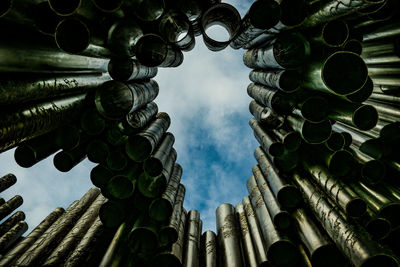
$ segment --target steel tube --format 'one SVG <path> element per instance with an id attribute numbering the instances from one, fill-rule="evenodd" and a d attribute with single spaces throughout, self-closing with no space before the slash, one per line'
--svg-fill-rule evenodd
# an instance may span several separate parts
<path id="1" fill-rule="evenodd" d="M 271 129 L 275 129 L 279 128 L 283 125 L 284 121 L 284 117 L 283 117 L 275 112 L 271 109 L 267 107 L 264 107 L 260 105 L 254 100 L 252 100 L 249 106 L 249 110 L 250 112 L 256 119 L 259 122 L 264 126 Z"/>
<path id="2" fill-rule="evenodd" d="M 155 120 L 150 124 L 140 133 L 133 136 L 130 136 L 126 145 L 126 153 L 132 160 L 137 161 L 143 161 L 149 157 L 151 153 L 155 150 L 157 145 L 168 128 L 170 124 L 170 116 L 166 113 L 162 112 L 157 114 Z"/>
<path id="3" fill-rule="evenodd" d="M 21 196 L 17 195 L 16 195 L 0 206 L 0 220 L 2 220 L 23 204 L 23 200 Z"/>
<path id="4" fill-rule="evenodd" d="M 150 22 L 158 20 L 162 15 L 164 12 L 166 8 L 164 0 L 135 0 L 133 1 L 125 1 L 124 0 L 122 9 L 126 11 L 127 12 L 132 12 L 135 16 L 141 20 L 146 22 Z"/>
<path id="5" fill-rule="evenodd" d="M 250 232 L 249 231 L 249 226 L 247 221 L 245 212 L 244 207 L 242 203 L 238 203 L 236 206 L 236 212 L 238 223 L 240 227 L 241 236 L 243 252 L 245 260 L 244 263 L 246 266 L 253 267 L 258 267 L 257 260 L 252 241 Z"/>
<path id="6" fill-rule="evenodd" d="M 367 81 L 362 88 L 354 93 L 344 96 L 341 98 L 350 102 L 357 103 L 362 103 L 368 99 L 371 95 L 373 91 L 374 84 L 371 78 L 369 77 L 368 76 Z"/>
<path id="7" fill-rule="evenodd" d="M 256 120 L 252 118 L 249 122 L 250 125 L 254 132 L 254 135 L 257 140 L 262 147 L 263 147 L 264 151 L 266 151 L 273 156 L 280 156 L 282 155 L 284 151 L 284 147 L 282 143 L 278 141 L 276 137 L 269 132 L 265 131 L 261 126 Z"/>
<path id="8" fill-rule="evenodd" d="M 43 234 L 40 238 L 36 240 L 34 244 L 25 252 L 23 256 L 18 259 L 17 265 L 23 266 L 36 265 L 41 262 L 45 260 L 54 247 L 63 239 L 70 229 L 72 229 L 77 219 L 81 217 L 81 216 L 91 204 L 94 200 L 98 196 L 100 192 L 98 189 L 92 188 L 74 205 L 70 206 L 71 209 L 67 210 L 65 214 L 55 223 L 50 226 Z"/>
<path id="9" fill-rule="evenodd" d="M 176 67 L 182 64 L 184 58 L 183 54 L 179 49 L 167 44 L 160 36 L 153 34 L 144 34 L 138 41 L 136 45 L 136 55 L 137 59 L 142 65 L 150 67 Z"/>
<path id="10" fill-rule="evenodd" d="M 125 18 L 117 21 L 109 28 L 107 38 L 107 46 L 113 53 L 113 54 L 117 55 L 120 60 L 117 59 L 117 64 L 125 63 L 126 64 L 131 63 L 133 66 L 134 61 L 130 58 L 134 56 L 135 47 L 138 41 L 143 35 L 142 30 L 138 24 L 132 19 Z M 112 0 L 108 2 L 113 2 Z M 128 71 L 124 69 L 126 72 Z"/>
<path id="11" fill-rule="evenodd" d="M 156 103 L 152 102 L 150 102 L 143 107 L 133 112 L 127 114 L 123 120 L 121 125 L 122 131 L 124 134 L 129 135 L 136 133 L 142 129 L 152 121 L 158 112 L 158 107 Z"/>
<path id="12" fill-rule="evenodd" d="M 0 238 L 0 252 L 4 252 L 17 241 L 17 239 L 23 235 L 28 229 L 28 224 L 24 221 L 20 221 L 15 225 L 6 233 L 2 236 Z"/>
<path id="13" fill-rule="evenodd" d="M 377 184 L 383 180 L 385 176 L 386 172 L 386 168 L 383 162 L 379 160 L 376 160 L 360 151 L 357 147 L 352 146 L 352 153 L 357 161 L 361 163 L 362 163 L 361 172 L 361 178 L 368 184 L 373 185 Z"/>
<path id="14" fill-rule="evenodd" d="M 108 228 L 116 228 L 120 226 L 124 221 L 127 217 L 127 213 L 123 205 L 117 201 L 113 201 L 109 200 L 103 204 L 99 211 L 99 217 L 103 225 Z"/>
<path id="15" fill-rule="evenodd" d="M 299 112 L 293 112 L 297 115 L 301 115 L 302 116 L 307 120 L 314 123 L 319 123 L 323 121 L 327 118 L 329 111 L 329 106 L 328 102 L 324 97 L 318 96 L 311 96 L 300 102 L 296 105 L 299 107 Z"/>
<path id="16" fill-rule="evenodd" d="M 235 208 L 230 204 L 221 204 L 216 210 L 217 237 L 218 245 L 220 253 L 220 260 L 221 266 L 227 267 L 231 266 L 235 266 L 239 267 L 243 266 L 241 254 L 240 241 L 240 229 L 237 224 L 236 219 L 235 212 Z"/>
<path id="17" fill-rule="evenodd" d="M 292 213 L 294 218 L 296 222 L 296 226 L 298 234 L 302 242 L 308 250 L 312 264 L 318 266 L 324 265 L 327 266 L 339 266 L 343 264 L 344 260 L 340 252 L 336 246 L 331 241 L 324 230 L 321 230 L 315 222 L 311 215 L 306 212 L 303 208 L 299 208 Z"/>
<path id="18" fill-rule="evenodd" d="M 374 41 L 386 38 L 388 38 L 400 35 L 399 23 L 391 23 L 393 24 L 386 25 L 375 30 L 375 31 L 366 34 L 365 33 L 363 37 L 363 41 L 366 42 Z"/>
<path id="19" fill-rule="evenodd" d="M 260 146 L 254 151 L 254 156 L 259 164 L 260 168 L 266 179 L 275 197 L 283 208 L 291 208 L 295 207 L 299 205 L 301 201 L 301 197 L 299 192 L 297 188 L 287 182 L 282 175 L 279 175 L 275 167 Z"/>
<path id="20" fill-rule="evenodd" d="M 155 177 L 161 174 L 163 169 L 164 169 L 169 155 L 173 145 L 175 141 L 175 138 L 173 134 L 169 132 L 166 132 L 158 147 L 153 153 L 150 157 L 145 160 L 143 166 L 143 170 L 150 176 Z"/>
<path id="21" fill-rule="evenodd" d="M 79 143 L 81 139 L 85 138 L 84 134 L 81 129 L 76 126 L 78 125 L 72 124 L 65 124 L 67 125 L 60 126 L 56 131 L 55 136 L 55 140 L 54 142 L 62 149 L 68 150 L 71 149 L 75 148 Z"/>
<path id="22" fill-rule="evenodd" d="M 363 49 L 362 44 L 359 40 L 355 39 L 351 39 L 347 41 L 342 47 L 343 50 L 346 51 L 352 52 L 358 55 L 361 55 Z"/>
<path id="23" fill-rule="evenodd" d="M 274 26 L 278 23 L 281 17 L 281 9 L 278 1 L 270 0 L 258 0 L 253 3 L 250 7 L 246 14 L 241 21 L 240 29 L 235 38 L 231 41 L 230 46 L 235 49 L 239 49 L 253 39 Z"/>
<path id="24" fill-rule="evenodd" d="M 384 103 L 378 102 L 377 102 L 370 100 L 368 100 L 364 103 L 366 103 L 373 106 L 382 117 L 386 116 L 391 118 L 391 119 L 395 121 L 400 120 L 400 111 L 396 109 L 396 107 Z"/>
<path id="25" fill-rule="evenodd" d="M 294 244 L 285 236 L 280 232 L 278 232 L 275 228 L 266 206 L 259 189 L 258 188 L 254 176 L 253 176 L 247 180 L 247 188 L 250 194 L 250 200 L 260 226 L 264 242 L 265 242 L 268 261 L 272 264 L 278 266 L 291 266 L 295 265 L 299 258 L 298 252 Z"/>
<path id="26" fill-rule="evenodd" d="M 367 231 L 371 236 L 373 240 L 381 240 L 387 237 L 391 231 L 391 225 L 389 221 L 387 219 L 380 217 L 370 209 L 368 207 L 365 217 L 361 218 L 361 222 L 365 227 Z"/>
<path id="27" fill-rule="evenodd" d="M 324 144 L 326 148 L 327 148 L 331 151 L 337 151 L 343 149 L 344 149 L 345 141 L 344 137 L 341 133 L 333 131 L 331 135 L 328 140 L 326 140 Z"/>
<path id="28" fill-rule="evenodd" d="M 10 265 L 20 257 L 49 227 L 64 213 L 64 208 L 58 207 L 52 212 L 29 234 L 19 243 L 0 259 L 0 266 L 6 266 Z"/>
<path id="29" fill-rule="evenodd" d="M 295 68 L 301 65 L 306 61 L 310 54 L 310 45 L 303 35 L 297 33 L 293 33 L 287 34 L 287 33 L 278 37 L 272 45 L 266 48 L 252 49 L 245 52 L 243 56 L 243 61 L 247 67 L 255 69 L 275 68 L 280 69 L 286 69 Z"/>
<path id="30" fill-rule="evenodd" d="M 240 22 L 241 18 L 239 13 L 233 6 L 226 3 L 219 3 L 214 5 L 213 5 L 202 14 L 201 19 L 201 26 L 202 30 L 203 40 L 209 50 L 214 51 L 218 51 L 222 50 L 228 46 L 238 33 L 240 28 Z M 214 25 L 218 25 L 222 26 L 226 30 L 230 37 L 226 40 L 220 41 L 214 39 L 208 35 L 207 30 Z"/>
<path id="31" fill-rule="evenodd" d="M 217 247 L 217 237 L 215 233 L 213 231 L 207 230 L 202 234 L 201 239 L 202 260 L 201 262 L 203 267 L 216 267 L 218 266 Z"/>
<path id="32" fill-rule="evenodd" d="M 314 214 L 332 239 L 339 248 L 355 266 L 360 266 L 364 267 L 385 264 L 385 266 L 397 266 L 398 263 L 395 257 L 393 257 L 392 252 L 384 248 L 377 243 L 371 240 L 369 235 L 357 225 L 351 225 L 343 219 L 343 217 L 324 199 L 324 195 L 317 189 L 306 178 L 299 176 L 294 176 L 294 180 L 299 187 Z"/>
<path id="33" fill-rule="evenodd" d="M 74 250 L 85 234 L 98 216 L 99 210 L 102 204 L 106 200 L 100 193 L 93 202 L 88 208 L 76 222 L 72 228 L 48 257 L 43 264 L 43 266 L 52 266 L 60 264 L 66 261 L 67 256 Z"/>
<path id="34" fill-rule="evenodd" d="M 323 44 L 324 45 L 331 47 L 340 47 L 344 45 L 348 39 L 349 37 L 349 28 L 346 22 L 342 20 L 335 20 L 327 22 L 326 22 L 322 27 L 321 31 L 318 31 L 317 34 L 311 36 L 311 40 L 315 42 L 319 42 Z"/>
<path id="35" fill-rule="evenodd" d="M 186 241 L 184 245 L 183 266 L 186 267 L 199 267 L 200 251 L 200 239 L 202 230 L 201 227 L 201 221 L 199 212 L 195 210 L 190 210 L 187 216 L 186 223 L 187 224 L 185 238 Z"/>
<path id="36" fill-rule="evenodd" d="M 311 151 L 314 151 L 315 154 L 318 155 L 318 161 L 323 162 L 324 164 L 332 175 L 341 177 L 345 176 L 350 172 L 352 167 L 353 167 L 354 163 L 353 155 L 349 151 L 343 150 L 331 151 L 324 146 L 315 146 L 314 149 L 310 148 Z"/>
<path id="37" fill-rule="evenodd" d="M 375 127 L 377 123 L 378 119 L 378 113 L 376 108 L 370 105 L 363 105 L 352 103 L 341 102 L 331 105 L 331 109 L 329 114 L 329 118 L 340 121 L 340 122 L 351 125 L 361 130 L 366 131 L 371 129 Z"/>
<path id="38" fill-rule="evenodd" d="M 174 165 L 173 171 L 169 180 L 166 188 L 164 192 L 160 198 L 153 200 L 149 207 L 149 216 L 154 219 L 158 221 L 163 221 L 168 220 L 173 213 L 175 206 L 174 206 L 177 195 L 182 174 L 182 168 L 177 162 Z M 160 236 L 161 239 L 161 233 Z"/>
<path id="39" fill-rule="evenodd" d="M 250 80 L 256 83 L 260 83 L 267 86 L 282 90 L 283 92 L 290 93 L 295 91 L 299 89 L 301 81 L 300 79 L 300 75 L 297 71 L 293 70 L 252 70 L 249 75 Z"/>
<path id="40" fill-rule="evenodd" d="M 17 181 L 16 175 L 9 173 L 0 178 L 0 193 L 6 190 L 16 183 Z"/>
<path id="41" fill-rule="evenodd" d="M 67 172 L 69 171 L 76 166 L 81 162 L 87 157 L 86 151 L 87 143 L 85 142 L 80 142 L 80 143 L 77 147 L 70 150 L 61 151 L 56 154 L 53 159 L 53 163 L 56 169 L 62 172 Z"/>
<path id="42" fill-rule="evenodd" d="M 128 244 L 129 248 L 132 253 L 152 253 L 157 249 L 158 245 L 158 240 L 157 227 L 156 223 L 146 216 L 142 214 L 135 222 L 131 231 L 128 237 Z"/>
<path id="43" fill-rule="evenodd" d="M 108 67 L 108 71 L 110 75 L 114 80 L 119 81 L 141 80 L 142 79 L 152 78 L 156 76 L 157 72 L 157 68 L 153 67 L 149 67 L 142 65 L 137 61 L 130 58 L 112 58 L 109 62 Z"/>
<path id="44" fill-rule="evenodd" d="M 391 55 L 395 55 L 399 57 L 400 55 L 400 38 L 398 37 L 391 40 L 380 40 L 372 42 L 367 42 L 362 45 L 362 52 L 361 56 L 364 58 L 367 58 L 380 56 L 387 55 L 385 56 Z"/>
<path id="45" fill-rule="evenodd" d="M 105 142 L 100 139 L 93 139 L 95 140 L 88 142 L 86 150 L 87 154 L 87 158 L 92 162 L 97 163 L 105 163 L 107 158 L 108 157 L 110 153 L 110 149 L 106 142 Z"/>
<path id="46" fill-rule="evenodd" d="M 303 140 L 310 144 L 319 144 L 324 142 L 330 137 L 332 128 L 331 124 L 329 120 L 325 120 L 318 123 L 314 123 L 310 122 L 299 116 L 293 115 L 287 116 L 287 121 L 291 128 L 301 134 Z"/>
<path id="47" fill-rule="evenodd" d="M 399 105 L 400 105 L 400 97 L 396 96 L 389 95 L 376 93 L 372 93 L 370 97 L 370 101 L 371 100 L 375 102 L 380 102 L 394 106 Z M 400 75 L 400 72 L 399 73 Z"/>
<path id="48" fill-rule="evenodd" d="M 288 114 L 292 111 L 294 104 L 290 96 L 282 92 L 277 89 L 258 84 L 252 83 L 246 88 L 248 95 L 264 106 L 269 108 L 279 114 Z"/>
<path id="49" fill-rule="evenodd" d="M 119 249 L 126 241 L 126 237 L 131 229 L 130 227 L 131 225 L 126 222 L 125 222 L 121 224 L 120 225 L 108 247 L 99 265 L 99 267 L 109 267 L 113 265 L 113 261 L 117 258 L 117 256 Z"/>
<path id="50" fill-rule="evenodd" d="M 289 130 L 285 128 L 281 128 L 277 129 L 273 129 L 272 131 L 278 138 L 283 144 L 285 149 L 290 152 L 292 152 L 297 151 L 300 147 L 301 143 L 302 143 L 300 134 L 297 132 Z"/>
<path id="51" fill-rule="evenodd" d="M 12 215 L 0 225 L 0 237 L 4 235 L 7 232 L 14 226 L 19 222 L 25 220 L 25 215 L 22 211 L 18 211 Z"/>
<path id="52" fill-rule="evenodd" d="M 257 260 L 257 263 L 259 267 L 265 267 L 270 266 L 268 261 L 267 258 L 266 251 L 267 251 L 265 246 L 259 224 L 255 216 L 255 213 L 251 205 L 250 199 L 249 196 L 245 196 L 242 200 L 242 204 L 243 204 L 245 210 L 250 232 Z"/>

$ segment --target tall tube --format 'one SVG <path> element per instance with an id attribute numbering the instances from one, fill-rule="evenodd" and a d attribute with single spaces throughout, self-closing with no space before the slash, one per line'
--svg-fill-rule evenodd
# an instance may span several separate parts
<path id="1" fill-rule="evenodd" d="M 113 24 L 108 31 L 107 41 L 107 45 L 112 52 L 119 57 L 128 59 L 134 56 L 134 52 L 135 46 L 138 41 L 143 35 L 142 29 L 139 26 L 134 20 L 130 19 L 121 19 Z M 112 0 L 108 2 L 113 2 Z"/>
<path id="2" fill-rule="evenodd" d="M 271 109 L 279 114 L 289 114 L 292 110 L 294 105 L 293 101 L 289 95 L 282 92 L 277 89 L 259 84 L 251 83 L 247 88 L 248 95 L 264 106 Z"/>
<path id="3" fill-rule="evenodd" d="M 0 238 L 0 252 L 4 252 L 8 248 L 14 244 L 17 239 L 23 235 L 28 229 L 28 224 L 24 221 L 20 221 L 15 225 L 6 233 L 2 236 Z"/>
<path id="4" fill-rule="evenodd" d="M 128 113 L 122 121 L 122 125 L 123 131 L 126 135 L 130 135 L 137 132 L 141 129 L 142 129 L 152 121 L 158 112 L 158 107 L 156 103 L 152 102 L 150 102 L 143 107 L 134 112 Z"/>
<path id="5" fill-rule="evenodd" d="M 0 178 L 0 193 L 4 191 L 9 188 L 17 182 L 17 179 L 15 175 L 10 173 L 9 173 Z"/>
<path id="6" fill-rule="evenodd" d="M 265 152 L 266 151 L 270 154 L 275 157 L 277 157 L 281 156 L 284 152 L 284 147 L 282 143 L 277 141 L 275 137 L 269 131 L 269 133 L 264 130 L 261 126 L 255 119 L 251 119 L 249 123 L 251 127 L 254 131 L 254 135 L 257 140 L 263 148 Z"/>
<path id="7" fill-rule="evenodd" d="M 264 126 L 271 129 L 275 129 L 279 128 L 283 125 L 284 121 L 284 117 L 283 117 L 275 112 L 271 109 L 267 107 L 264 107 L 259 104 L 254 100 L 252 100 L 249 105 L 249 109 L 250 113 L 254 116 L 256 120 L 262 124 Z"/>
<path id="8" fill-rule="evenodd" d="M 161 141 L 159 146 L 149 158 L 145 160 L 143 167 L 144 171 L 149 175 L 153 177 L 155 177 L 161 174 L 166 164 L 169 155 L 173 145 L 175 141 L 175 137 L 169 132 L 167 132 Z"/>
<path id="9" fill-rule="evenodd" d="M 298 72 L 294 70 L 252 70 L 249 75 L 250 80 L 256 83 L 260 83 L 267 86 L 282 90 L 284 92 L 290 93 L 295 91 L 300 88 L 301 78 Z"/>
<path id="10" fill-rule="evenodd" d="M 22 211 L 18 211 L 12 215 L 0 225 L 0 237 L 6 233 L 7 232 L 20 221 L 24 221 L 25 219 L 25 215 Z"/>
<path id="11" fill-rule="evenodd" d="M 17 195 L 7 201 L 7 202 L 0 206 L 0 220 L 2 220 L 12 212 L 23 204 L 23 200 L 21 196 Z"/>
<path id="12" fill-rule="evenodd" d="M 249 226 L 246 217 L 244 207 L 242 203 L 240 203 L 236 205 L 236 210 L 237 218 L 239 222 L 243 251 L 246 266 L 252 267 L 256 267 L 258 266 L 256 256 L 252 242 L 251 235 L 249 231 Z"/>
<path id="13" fill-rule="evenodd" d="M 325 142 L 330 137 L 332 128 L 331 124 L 329 120 L 325 120 L 321 122 L 317 123 L 313 123 L 308 121 L 301 117 L 296 115 L 291 115 L 287 117 L 287 121 L 290 127 L 294 130 L 301 134 L 303 140 L 310 144 L 319 144 Z"/>
<path id="14" fill-rule="evenodd" d="M 199 212 L 195 210 L 191 210 L 188 214 L 186 220 L 187 228 L 185 236 L 186 244 L 185 242 L 184 246 L 183 267 L 199 267 L 200 251 L 200 238 L 202 230 L 201 229 L 201 223 L 200 216 Z"/>
<path id="15" fill-rule="evenodd" d="M 141 80 L 142 79 L 152 78 L 156 76 L 157 72 L 157 68 L 153 67 L 149 67 L 142 65 L 137 61 L 130 58 L 119 58 L 113 57 L 109 62 L 108 67 L 108 71 L 110 75 L 114 80 L 119 81 Z"/>
<path id="16" fill-rule="evenodd" d="M 202 234 L 201 239 L 202 261 L 201 259 L 202 266 L 207 267 L 217 267 L 218 265 L 217 248 L 217 237 L 215 233 L 213 231 L 207 230 Z"/>

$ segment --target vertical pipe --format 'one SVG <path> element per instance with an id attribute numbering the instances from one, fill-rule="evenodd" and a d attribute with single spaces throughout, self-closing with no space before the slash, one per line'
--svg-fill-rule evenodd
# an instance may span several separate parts
<path id="1" fill-rule="evenodd" d="M 183 260 L 183 267 L 199 267 L 199 260 L 201 228 L 200 217 L 200 213 L 195 210 L 190 210 L 187 216 L 187 225 L 185 239 L 185 245 Z"/>
<path id="2" fill-rule="evenodd" d="M 201 253 L 202 257 L 201 264 L 202 262 L 202 267 L 218 267 L 217 237 L 215 233 L 213 231 L 207 230 L 202 234 L 201 241 Z"/>
<path id="3" fill-rule="evenodd" d="M 246 266 L 253 267 L 258 267 L 256 255 L 252 241 L 251 234 L 249 230 L 249 224 L 248 224 L 243 204 L 241 203 L 240 203 L 236 205 L 236 212 L 238 219 L 240 228 L 243 251 Z"/>

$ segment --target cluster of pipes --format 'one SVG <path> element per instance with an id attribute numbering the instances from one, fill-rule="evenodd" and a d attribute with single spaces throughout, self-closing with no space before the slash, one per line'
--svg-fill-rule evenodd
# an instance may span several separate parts
<path id="1" fill-rule="evenodd" d="M 252 266 L 399 266 L 399 252 L 396 242 L 400 232 L 400 191 L 398 182 L 400 163 L 396 150 L 399 146 L 400 118 L 398 91 L 399 85 L 399 9 L 397 0 L 256 0 L 242 19 L 234 6 L 217 1 L 171 0 L 47 0 L 12 0 L 0 2 L 0 26 L 6 37 L 0 43 L 0 106 L 2 110 L 0 124 L 0 152 L 15 148 L 15 161 L 26 169 L 54 154 L 53 163 L 59 171 L 68 172 L 86 158 L 97 164 L 89 175 L 95 187 L 65 209 L 57 208 L 26 236 L 22 237 L 27 228 L 24 212 L 11 213 L 23 203 L 19 195 L 6 202 L 0 197 L 0 221 L 9 216 L 0 226 L 0 266 Z M 247 183 L 248 194 L 238 205 L 222 204 L 216 210 L 217 232 L 205 231 L 202 235 L 202 222 L 198 211 L 184 209 L 185 187 L 181 184 L 182 168 L 177 162 L 177 153 L 173 146 L 175 138 L 168 130 L 171 120 L 167 113 L 159 112 L 154 101 L 160 91 L 156 81 L 157 67 L 178 67 L 183 61 L 183 53 L 192 50 L 199 34 L 210 51 L 219 51 L 227 47 L 247 49 L 243 58 L 245 65 L 252 69 L 247 90 L 250 97 L 251 126 L 260 145 L 253 153 L 257 162 Z M 215 41 L 205 31 L 214 24 L 222 25 L 229 33 L 229 41 Z M 17 182 L 15 176 L 10 174 L 0 179 L 0 192 Z"/>

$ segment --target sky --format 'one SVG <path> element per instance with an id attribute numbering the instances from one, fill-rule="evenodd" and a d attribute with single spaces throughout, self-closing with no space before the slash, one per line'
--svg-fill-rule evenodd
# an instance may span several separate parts
<path id="1" fill-rule="evenodd" d="M 184 63 L 177 68 L 160 68 L 155 80 L 159 83 L 160 92 L 156 100 L 160 111 L 167 112 L 172 120 L 169 131 L 173 133 L 176 139 L 174 146 L 178 154 L 177 162 L 183 166 L 182 182 L 186 188 L 186 195 L 184 205 L 187 210 L 195 209 L 200 212 L 204 230 L 215 230 L 215 210 L 221 203 L 230 203 L 235 206 L 247 194 L 246 181 L 251 175 L 251 168 L 256 162 L 253 156 L 253 152 L 257 144 L 248 122 L 251 116 L 248 110 L 250 99 L 246 89 L 249 82 L 248 75 L 250 71 L 242 62 L 243 50 L 234 50 L 229 47 L 219 52 L 208 51 L 201 36 L 196 38 L 196 46 L 192 51 L 184 53 Z M 18 182 L 0 195 L 7 200 L 18 193 L 24 198 L 24 204 L 18 209 L 25 212 L 30 231 L 53 210 L 59 206 L 66 208 L 75 200 L 80 198 L 92 186 L 89 175 L 91 169 L 96 165 L 86 160 L 67 173 L 61 173 L 53 167 L 53 155 L 28 169 L 19 167 L 14 160 L 14 149 L 0 154 L 0 176 L 11 172 L 17 176 Z M 239 0 L 224 1 L 234 5 L 243 17 L 251 2 Z M 215 30 L 212 36 L 224 34 Z"/>

